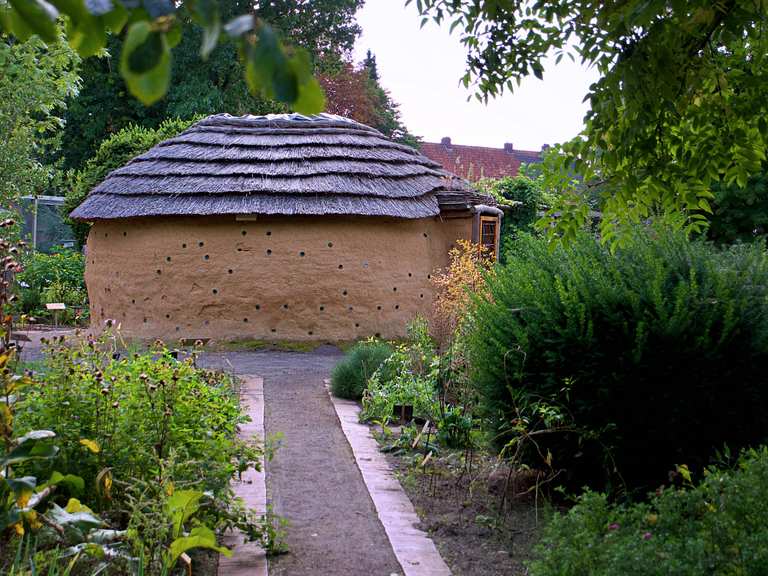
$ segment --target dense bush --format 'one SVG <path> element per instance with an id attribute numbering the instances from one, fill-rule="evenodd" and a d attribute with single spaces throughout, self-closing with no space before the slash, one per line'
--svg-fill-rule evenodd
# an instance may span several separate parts
<path id="1" fill-rule="evenodd" d="M 494 437 L 502 443 L 526 436 L 553 467 L 566 470 L 572 483 L 598 485 L 623 480 L 631 486 L 657 486 L 677 463 L 696 467 L 706 464 L 713 447 L 754 445 L 766 439 L 768 428 L 768 259 L 757 245 L 720 250 L 702 241 L 688 241 L 682 234 L 654 227 L 636 231 L 627 244 L 612 254 L 590 235 L 582 234 L 570 245 L 552 250 L 542 241 L 524 235 L 514 244 L 510 261 L 488 280 L 489 297 L 478 300 L 469 345 L 474 381 L 481 395 L 481 409 Z"/>
<path id="2" fill-rule="evenodd" d="M 87 295 L 84 278 L 84 257 L 80 252 L 64 249 L 60 249 L 50 254 L 35 252 L 24 258 L 22 266 L 23 270 L 17 277 L 21 287 L 19 292 L 21 307 L 21 312 L 38 317 L 46 316 L 45 304 L 52 302 L 62 302 L 71 307 L 87 307 Z"/>
<path id="3" fill-rule="evenodd" d="M 412 406 L 414 417 L 433 419 L 438 411 L 438 382 L 441 370 L 440 357 L 437 353 L 435 344 L 429 334 L 428 324 L 424 318 L 417 316 L 409 325 L 406 341 L 395 346 L 394 350 L 381 366 L 369 379 L 363 396 L 361 418 L 363 420 L 386 422 L 394 416 L 394 406 Z"/>
<path id="4" fill-rule="evenodd" d="M 743 456 L 736 470 L 708 469 L 702 482 L 695 488 L 661 490 L 646 503 L 622 506 L 609 504 L 606 495 L 587 492 L 567 514 L 555 516 L 546 528 L 538 548 L 538 557 L 530 567 L 533 576 L 699 576 L 705 574 L 716 576 L 734 575 L 755 576 L 766 574 L 768 568 L 768 450 L 763 448 Z"/>
<path id="5" fill-rule="evenodd" d="M 112 171 L 122 166 L 135 157 L 145 152 L 162 141 L 177 135 L 191 125 L 197 118 L 188 120 L 174 119 L 165 120 L 155 129 L 132 125 L 120 130 L 102 142 L 93 157 L 86 162 L 83 168 L 73 173 L 71 187 L 67 192 L 64 208 L 68 214 L 82 203 L 90 191 L 97 185 Z M 90 224 L 69 221 L 80 245 L 84 245 Z"/>
<path id="6" fill-rule="evenodd" d="M 34 429 L 52 430 L 56 437 L 57 457 L 16 470 L 20 475 L 77 477 L 80 491 L 78 504 L 110 521 L 111 526 L 125 531 L 119 533 L 120 554 L 115 558 L 143 557 L 147 573 L 160 573 L 177 561 L 171 553 L 182 545 L 171 543 L 190 534 L 199 538 L 182 540 L 191 545 L 217 549 L 214 530 L 235 526 L 254 539 L 266 537 L 262 520 L 235 498 L 229 483 L 249 466 L 259 467 L 263 451 L 254 441 L 237 439 L 237 428 L 248 419 L 240 408 L 233 380 L 222 373 L 195 368 L 193 357 L 179 361 L 159 343 L 146 353 L 123 354 L 117 351 L 118 339 L 108 332 L 99 340 L 66 340 L 62 337 L 49 344 L 36 385 L 27 387 L 16 403 L 15 428 L 19 435 Z M 187 530 L 174 517 L 173 506 L 180 506 L 186 510 L 183 522 L 191 524 Z"/>
<path id="7" fill-rule="evenodd" d="M 372 340 L 358 343 L 352 347 L 343 360 L 334 367 L 331 376 L 331 386 L 333 394 L 338 397 L 354 400 L 359 400 L 362 396 L 368 380 L 373 374 L 393 352 L 393 347 L 384 341 Z"/>

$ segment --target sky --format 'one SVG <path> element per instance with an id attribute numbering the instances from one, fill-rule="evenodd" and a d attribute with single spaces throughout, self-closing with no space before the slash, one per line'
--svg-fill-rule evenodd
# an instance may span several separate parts
<path id="1" fill-rule="evenodd" d="M 467 102 L 467 98 L 473 92 L 458 84 L 464 73 L 466 53 L 461 43 L 458 29 L 451 35 L 446 24 L 439 26 L 431 22 L 420 30 L 420 19 L 414 3 L 405 8 L 405 0 L 367 0 L 357 17 L 363 31 L 357 43 L 354 56 L 356 61 L 362 60 L 368 48 L 375 53 L 382 85 L 400 105 L 401 117 L 410 131 L 428 141 L 435 142 L 448 135 L 455 144 L 501 147 L 508 142 L 518 149 L 537 150 L 544 144 L 553 144 L 570 139 L 581 130 L 587 106 L 581 102 L 590 84 L 597 79 L 597 73 L 565 58 L 556 66 L 553 59 L 546 64 L 543 82 L 531 76 L 512 94 L 507 94 L 486 104 L 474 100 Z"/>

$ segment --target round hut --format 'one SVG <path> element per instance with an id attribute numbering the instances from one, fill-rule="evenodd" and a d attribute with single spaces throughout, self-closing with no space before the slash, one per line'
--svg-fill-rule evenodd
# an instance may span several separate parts
<path id="1" fill-rule="evenodd" d="M 226 114 L 208 117 L 109 174 L 70 216 L 93 223 L 87 242 L 86 277 L 94 326 L 110 318 L 121 324 L 124 333 L 137 337 L 299 340 L 348 340 L 377 335 L 388 338 L 404 336 L 407 323 L 418 313 L 429 314 L 432 302 L 431 274 L 448 263 L 448 252 L 457 239 L 463 238 L 497 246 L 500 212 L 489 198 L 477 194 L 463 181 L 410 147 L 393 142 L 374 129 L 345 118 L 325 114 L 309 117 L 296 114 L 234 117 Z"/>

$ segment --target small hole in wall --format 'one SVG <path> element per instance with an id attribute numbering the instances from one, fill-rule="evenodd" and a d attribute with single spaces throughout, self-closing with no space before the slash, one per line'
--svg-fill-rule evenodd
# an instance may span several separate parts
<path id="1" fill-rule="evenodd" d="M 255 309 L 258 310 L 260 310 L 260 306 L 258 303 L 256 306 L 255 304 Z"/>
<path id="2" fill-rule="evenodd" d="M 271 236 L 272 232 L 270 231 L 266 231 L 266 236 Z"/>
<path id="3" fill-rule="evenodd" d="M 127 232 L 125 230 L 123 233 L 124 238 L 125 237 L 127 236 Z"/>
<path id="4" fill-rule="evenodd" d="M 249 322 L 248 321 L 248 318 L 244 318 L 243 321 L 245 323 Z"/>
<path id="5" fill-rule="evenodd" d="M 431 274 L 428 274 L 427 277 L 427 279 L 431 279 Z"/>
<path id="6" fill-rule="evenodd" d="M 131 303 L 134 304 L 136 303 L 135 299 L 133 299 L 132 298 Z"/>
<path id="7" fill-rule="evenodd" d="M 181 247 L 185 249 L 186 247 L 187 249 L 187 245 L 186 243 L 182 243 Z"/>
<path id="8" fill-rule="evenodd" d="M 308 335 L 313 335 L 313 331 L 308 331 Z"/>
<path id="9" fill-rule="evenodd" d="M 393 291 L 396 292 L 397 291 L 397 287 L 393 287 Z"/>
<path id="10" fill-rule="evenodd" d="M 212 291 L 212 292 L 214 295 L 218 294 L 218 289 L 214 288 Z"/>
<path id="11" fill-rule="evenodd" d="M 271 330 L 272 333 L 274 333 L 277 331 L 275 330 L 277 329 L 273 328 Z"/>
<path id="12" fill-rule="evenodd" d="M 300 257 L 304 257 L 305 256 L 305 252 L 304 251 L 300 251 L 299 253 Z"/>
<path id="13" fill-rule="evenodd" d="M 339 270 L 343 269 L 343 265 L 341 264 L 339 264 L 338 267 L 338 269 L 341 269 Z"/>
<path id="14" fill-rule="evenodd" d="M 429 235 L 425 232 L 424 231 L 423 235 L 426 239 L 428 236 Z"/>
<path id="15" fill-rule="evenodd" d="M 422 294 L 424 293 L 420 294 L 420 298 L 424 298 L 424 294 Z"/>
<path id="16" fill-rule="evenodd" d="M 204 246 L 204 242 L 203 241 L 199 241 L 198 244 L 199 247 L 203 247 Z"/>
<path id="17" fill-rule="evenodd" d="M 377 308 L 377 310 L 382 310 L 382 306 L 380 305 L 378 305 Z"/>
<path id="18" fill-rule="evenodd" d="M 353 306 L 349 306 L 348 309 L 348 311 L 353 311 Z"/>
<path id="19" fill-rule="evenodd" d="M 203 256 L 204 260 L 208 261 L 210 258 L 211 257 L 207 254 Z"/>
<path id="20" fill-rule="evenodd" d="M 148 321 L 148 320 L 145 316 L 143 319 L 144 324 L 145 323 L 149 322 Z"/>
<path id="21" fill-rule="evenodd" d="M 205 324 L 206 326 L 209 325 L 209 320 L 205 320 L 204 322 L 204 326 Z"/>
<path id="22" fill-rule="evenodd" d="M 241 252 L 243 251 L 241 247 L 238 247 L 237 250 L 237 252 Z"/>
<path id="23" fill-rule="evenodd" d="M 268 256 L 272 254 L 272 250 L 271 249 L 267 249 L 266 253 Z"/>
<path id="24" fill-rule="evenodd" d="M 324 311 L 325 309 L 325 307 L 321 305 L 319 308 L 320 311 Z"/>
<path id="25" fill-rule="evenodd" d="M 378 338 L 382 337 L 381 336 L 381 335 L 378 331 L 376 334 L 375 332 L 375 337 Z"/>
<path id="26" fill-rule="evenodd" d="M 180 331 L 180 327 L 178 326 L 176 326 L 175 329 L 177 332 Z"/>
<path id="27" fill-rule="evenodd" d="M 162 295 L 161 298 L 162 301 L 164 301 L 168 298 L 167 297 L 166 295 Z"/>
<path id="28" fill-rule="evenodd" d="M 228 274 L 233 274 L 233 270 L 232 269 L 228 269 Z"/>
<path id="29" fill-rule="evenodd" d="M 284 304 L 283 307 L 283 309 L 288 309 L 289 307 L 289 305 L 288 304 Z"/>
<path id="30" fill-rule="evenodd" d="M 247 231 L 246 230 L 242 230 L 241 232 L 242 236 L 246 236 L 247 235 Z"/>
<path id="31" fill-rule="evenodd" d="M 327 245 L 329 248 L 333 247 L 333 243 L 332 242 L 328 242 Z"/>
<path id="32" fill-rule="evenodd" d="M 360 327 L 360 324 L 359 323 L 355 323 L 355 327 L 358 328 Z"/>
<path id="33" fill-rule="evenodd" d="M 104 236 L 106 239 L 108 237 L 108 233 L 105 233 Z"/>
<path id="34" fill-rule="evenodd" d="M 343 296 L 347 296 L 348 295 L 348 291 L 346 290 L 345 290 L 342 292 Z"/>
<path id="35" fill-rule="evenodd" d="M 167 256 L 166 259 L 167 262 L 171 262 L 172 259 L 171 256 Z"/>
<path id="36" fill-rule="evenodd" d="M 412 273 L 409 272 L 408 275 L 408 277 L 412 277 Z"/>
<path id="37" fill-rule="evenodd" d="M 400 307 L 399 304 L 397 305 L 395 305 L 395 309 L 398 310 L 399 310 Z"/>
<path id="38" fill-rule="evenodd" d="M 167 314 L 165 315 L 166 319 L 170 319 L 170 314 Z"/>
<path id="39" fill-rule="evenodd" d="M 163 272 L 159 269 L 157 269 L 156 272 L 159 275 Z"/>

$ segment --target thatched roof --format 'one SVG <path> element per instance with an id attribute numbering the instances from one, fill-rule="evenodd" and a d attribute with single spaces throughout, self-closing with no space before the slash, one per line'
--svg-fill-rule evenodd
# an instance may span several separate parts
<path id="1" fill-rule="evenodd" d="M 297 215 L 345 214 L 415 218 L 433 216 L 448 210 L 469 210 L 474 204 L 491 202 L 488 197 L 478 195 L 469 185 L 411 147 L 390 141 L 377 130 L 342 117 L 325 114 L 309 117 L 296 114 L 235 117 L 222 113 L 203 119 L 178 136 L 165 141 L 109 174 L 71 215 L 75 220 L 93 220 L 162 215 L 269 214 Z"/>

